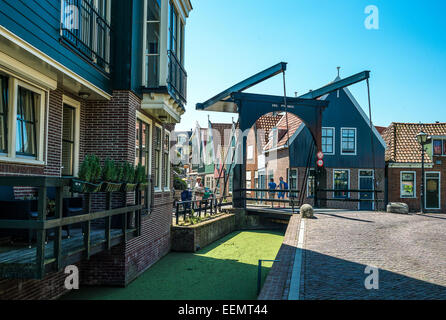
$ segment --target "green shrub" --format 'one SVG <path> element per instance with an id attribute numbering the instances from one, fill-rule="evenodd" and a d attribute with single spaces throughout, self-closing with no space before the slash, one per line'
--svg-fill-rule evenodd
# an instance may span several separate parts
<path id="1" fill-rule="evenodd" d="M 124 166 L 120 164 L 115 164 L 115 175 L 113 179 L 113 182 L 118 182 L 116 183 L 123 182 Z"/>
<path id="2" fill-rule="evenodd" d="M 135 170 L 135 176 L 134 183 L 142 183 L 147 182 L 148 179 L 147 178 L 145 166 L 143 166 L 140 164 L 139 163 Z"/>
<path id="3" fill-rule="evenodd" d="M 123 176 L 122 181 L 125 183 L 134 183 L 135 177 L 135 170 L 134 165 L 126 162 L 124 163 L 123 164 Z"/>
<path id="4" fill-rule="evenodd" d="M 103 181 L 106 181 L 111 182 L 116 180 L 116 169 L 114 161 L 107 158 L 104 163 L 104 165 L 102 171 L 102 177 Z"/>
<path id="5" fill-rule="evenodd" d="M 174 189 L 177 190 L 186 190 L 187 188 L 187 183 L 179 177 L 175 176 L 174 179 Z"/>
<path id="6" fill-rule="evenodd" d="M 101 177 L 102 168 L 101 167 L 99 158 L 95 155 L 91 155 L 90 158 L 91 175 L 90 182 L 94 182 L 92 183 L 99 182 L 99 181 Z"/>
<path id="7" fill-rule="evenodd" d="M 90 182 L 91 180 L 91 175 L 90 156 L 88 155 L 86 155 L 79 169 L 79 171 L 78 175 L 79 179 L 85 181 Z"/>

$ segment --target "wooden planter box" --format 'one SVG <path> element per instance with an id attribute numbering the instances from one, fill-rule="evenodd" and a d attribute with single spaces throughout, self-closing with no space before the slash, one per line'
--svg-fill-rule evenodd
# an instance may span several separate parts
<path id="1" fill-rule="evenodd" d="M 104 192 L 116 192 L 121 190 L 122 184 L 123 183 L 121 183 L 103 182 L 102 185 L 101 191 Z"/>
<path id="2" fill-rule="evenodd" d="M 96 184 L 76 179 L 72 179 L 71 184 L 71 192 L 78 193 L 91 193 L 100 192 L 102 187 L 102 182 L 98 184 Z"/>
<path id="3" fill-rule="evenodd" d="M 122 183 L 121 191 L 124 192 L 130 192 L 135 191 L 138 185 L 137 184 L 125 183 L 123 185 Z"/>

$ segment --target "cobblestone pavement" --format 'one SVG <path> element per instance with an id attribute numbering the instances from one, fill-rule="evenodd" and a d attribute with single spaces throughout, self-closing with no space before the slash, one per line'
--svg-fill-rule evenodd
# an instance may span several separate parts
<path id="1" fill-rule="evenodd" d="M 437 214 L 419 215 L 402 215 L 386 213 L 342 211 L 338 212 L 316 213 L 316 219 L 307 219 L 302 267 L 300 294 L 302 299 L 446 299 L 446 215 Z M 366 290 L 364 283 L 366 278 L 365 269 L 368 264 L 379 268 L 379 290 Z"/>

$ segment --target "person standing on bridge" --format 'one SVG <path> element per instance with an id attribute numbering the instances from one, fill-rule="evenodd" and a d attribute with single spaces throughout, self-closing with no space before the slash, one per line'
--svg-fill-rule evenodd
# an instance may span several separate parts
<path id="1" fill-rule="evenodd" d="M 274 178 L 271 178 L 269 184 L 268 182 L 268 187 L 270 191 L 269 192 L 269 198 L 271 199 L 275 199 L 275 190 L 277 187 L 276 183 L 274 182 Z M 274 207 L 274 203 L 272 200 L 271 203 L 272 207 Z"/>
<path id="2" fill-rule="evenodd" d="M 279 180 L 280 180 L 279 185 L 279 189 L 282 190 L 288 190 L 288 186 L 287 182 L 284 181 L 283 177 L 280 177 Z M 281 197 L 283 201 L 285 197 L 285 191 L 280 191 L 278 194 L 278 198 L 280 201 Z M 285 203 L 283 203 L 283 208 L 285 208 Z M 279 203 L 279 207 L 281 207 L 280 202 Z"/>

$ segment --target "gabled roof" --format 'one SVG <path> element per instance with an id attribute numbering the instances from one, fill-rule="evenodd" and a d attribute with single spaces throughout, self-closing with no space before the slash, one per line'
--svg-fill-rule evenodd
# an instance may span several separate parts
<path id="1" fill-rule="evenodd" d="M 279 130 L 282 129 L 284 130 L 284 134 L 280 137 L 276 147 L 281 147 L 287 145 L 288 138 L 291 140 L 293 136 L 300 127 L 304 125 L 301 119 L 292 113 L 288 113 L 288 115 L 283 114 L 280 119 L 276 126 Z M 273 142 L 271 138 L 267 143 L 264 149 L 265 151 L 273 148 Z M 288 118 L 288 127 L 287 124 L 287 116 Z"/>
<path id="2" fill-rule="evenodd" d="M 446 136 L 446 123 L 431 123 L 427 124 L 407 123 L 393 123 L 382 133 L 387 146 L 385 154 L 385 160 L 390 162 L 407 163 L 421 163 L 422 158 L 420 145 L 417 141 L 416 136 L 420 131 L 423 131 L 429 135 L 434 136 Z M 429 155 L 425 153 L 425 163 L 433 162 Z"/>
<path id="3" fill-rule="evenodd" d="M 368 126 L 370 127 L 370 120 L 369 118 L 359 104 L 350 91 L 347 87 L 345 87 L 341 89 L 346 93 L 346 94 L 358 111 Z M 379 132 L 375 126 L 372 126 L 372 130 L 377 139 L 378 139 L 384 148 L 386 148 L 386 143 Z M 325 95 L 321 97 L 320 96 L 320 100 L 325 100 L 328 96 L 328 94 Z M 336 82 L 342 80 L 339 76 L 333 81 Z"/>

